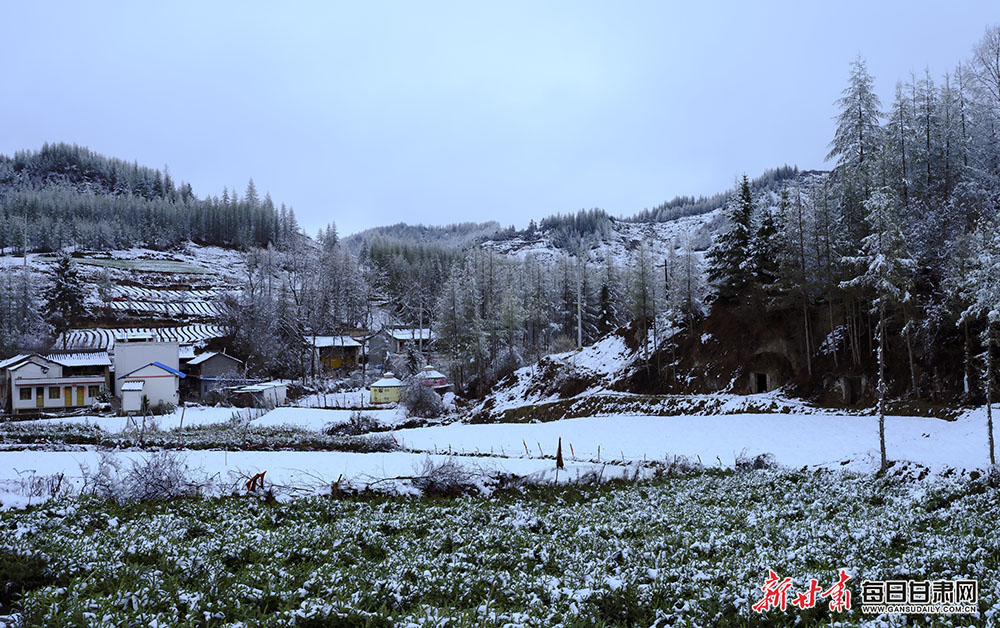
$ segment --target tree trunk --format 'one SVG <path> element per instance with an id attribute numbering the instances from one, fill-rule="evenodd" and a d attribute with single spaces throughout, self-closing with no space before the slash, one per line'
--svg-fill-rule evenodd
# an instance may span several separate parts
<path id="1" fill-rule="evenodd" d="M 832 294 L 828 298 L 828 307 L 830 326 L 830 336 L 832 345 L 832 351 L 834 359 L 835 367 L 839 367 L 838 360 L 838 345 L 835 333 L 833 309 L 832 298 Z"/>
<path id="2" fill-rule="evenodd" d="M 991 403 L 992 399 L 992 327 L 991 323 L 987 322 L 986 337 L 986 399 L 988 442 L 990 461 L 991 466 L 996 464 L 993 424 Z"/>
<path id="3" fill-rule="evenodd" d="M 809 323 L 807 303 L 803 300 L 803 315 L 805 339 L 805 351 L 807 366 L 807 372 L 810 378 L 812 374 L 811 363 L 811 348 Z"/>
<path id="4" fill-rule="evenodd" d="M 878 345 L 878 400 L 879 430 L 881 465 L 881 471 L 885 471 L 888 467 L 886 451 L 885 426 L 885 396 L 886 390 L 884 360 L 885 336 L 885 306 L 883 302 L 879 308 Z"/>
<path id="5" fill-rule="evenodd" d="M 917 388 L 917 384 L 915 368 L 915 364 L 912 346 L 911 335 L 909 328 L 909 322 L 907 320 L 905 337 L 907 346 L 911 379 L 911 394 L 915 397 L 919 397 L 919 393 Z"/>
<path id="6" fill-rule="evenodd" d="M 967 322 L 963 322 L 963 328 L 965 345 L 964 350 L 964 394 L 967 396 L 971 395 L 972 380 L 971 375 L 971 356 L 970 339 Z"/>

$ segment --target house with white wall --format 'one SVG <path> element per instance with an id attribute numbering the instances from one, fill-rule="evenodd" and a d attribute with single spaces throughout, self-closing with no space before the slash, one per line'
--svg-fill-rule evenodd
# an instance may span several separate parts
<path id="1" fill-rule="evenodd" d="M 174 368 L 159 362 L 151 362 L 123 375 L 118 376 L 120 394 L 122 401 L 122 412 L 127 414 L 140 412 L 147 408 L 169 405 L 178 405 L 180 398 L 180 380 L 187 376 Z"/>
<path id="2" fill-rule="evenodd" d="M 53 358 L 30 353 L 3 361 L 2 373 L 5 379 L 4 392 L 10 396 L 6 404 L 12 413 L 17 414 L 61 411 L 93 405 L 107 388 L 107 371 L 96 371 L 90 374 L 76 374 L 73 366 L 66 366 Z M 89 363 L 96 360 L 82 357 L 75 361 Z M 75 362 L 67 358 L 70 364 Z"/>
<path id="3" fill-rule="evenodd" d="M 116 336 L 114 344 L 114 368 L 116 385 L 124 381 L 123 376 L 152 363 L 159 363 L 179 372 L 180 368 L 180 346 L 177 340 L 164 340 L 151 333 L 129 333 Z M 121 392 L 117 388 L 113 391 L 117 394 Z"/>

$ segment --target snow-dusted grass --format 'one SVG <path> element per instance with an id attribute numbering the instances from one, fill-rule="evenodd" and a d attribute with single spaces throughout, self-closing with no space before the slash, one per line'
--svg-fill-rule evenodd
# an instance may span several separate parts
<path id="1" fill-rule="evenodd" d="M 461 500 L 383 498 L 309 499 L 268 505 L 255 498 L 196 499 L 123 506 L 104 501 L 57 501 L 29 511 L 0 514 L 0 571 L 18 573 L 27 590 L 18 604 L 26 625 L 459 626 L 857 626 L 993 626 L 1000 610 L 1000 548 L 995 523 L 1000 515 L 1000 496 L 986 481 L 935 477 L 920 482 L 826 470 L 738 472 L 718 470 L 628 484 L 539 488 Z M 862 579 L 971 578 L 980 580 L 980 614 L 931 617 L 863 616 L 858 604 Z M 798 591 L 813 577 L 828 586 L 841 568 L 849 572 L 854 610 L 834 614 L 822 603 L 810 610 L 772 611 L 762 618 L 750 611 L 769 568 L 792 578 Z"/>
<path id="2" fill-rule="evenodd" d="M 174 260 L 138 259 L 129 259 L 81 258 L 76 261 L 82 264 L 110 267 L 126 270 L 133 270 L 149 272 L 195 274 L 209 274 L 214 272 L 203 267 L 188 263 Z"/>

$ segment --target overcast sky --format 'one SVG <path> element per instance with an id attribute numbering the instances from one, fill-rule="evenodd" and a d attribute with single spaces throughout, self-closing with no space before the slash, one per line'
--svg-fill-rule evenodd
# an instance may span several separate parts
<path id="1" fill-rule="evenodd" d="M 849 63 L 859 52 L 866 57 L 885 105 L 890 101 L 895 82 L 927 66 L 936 77 L 967 58 L 988 24 L 1000 22 L 997 2 L 790 2 L 786 3 L 636 2 L 399 2 L 303 3 L 249 2 L 0 2 L 0 154 L 62 140 L 154 167 L 168 165 L 173 178 L 190 182 L 198 195 L 221 194 L 224 185 L 242 191 L 251 176 L 260 191 L 290 205 L 310 233 L 333 220 L 343 235 L 381 224 L 500 220 L 518 226 L 552 213 L 600 206 L 613 214 L 630 214 L 680 194 L 709 194 L 728 188 L 736 177 L 786 163 L 821 169 L 833 131 L 834 101 L 845 86 Z"/>

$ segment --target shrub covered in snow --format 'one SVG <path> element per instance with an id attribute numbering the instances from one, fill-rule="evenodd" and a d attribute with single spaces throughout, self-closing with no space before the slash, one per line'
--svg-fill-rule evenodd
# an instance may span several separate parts
<path id="1" fill-rule="evenodd" d="M 431 388 L 425 385 L 417 378 L 412 378 L 405 390 L 401 403 L 409 417 L 434 418 L 441 416 L 444 411 L 444 405 L 441 396 Z"/>
<path id="2" fill-rule="evenodd" d="M 425 495 L 451 497 L 479 493 L 479 488 L 468 468 L 457 463 L 453 460 L 449 459 L 437 463 L 428 456 L 424 462 L 419 472 L 412 481 L 414 487 Z"/>
<path id="3" fill-rule="evenodd" d="M 379 421 L 369 414 L 365 414 L 359 411 L 356 411 L 351 414 L 349 421 L 342 423 L 335 423 L 331 424 L 324 429 L 325 433 L 332 436 L 356 436 L 383 429 Z"/>
<path id="4" fill-rule="evenodd" d="M 83 484 L 82 492 L 121 503 L 140 502 L 163 500 L 179 497 L 191 497 L 199 495 L 209 484 L 207 478 L 199 477 L 200 473 L 188 467 L 183 456 L 176 452 L 160 451 L 126 463 L 111 454 L 102 454 L 99 458 L 96 468 L 92 470 L 86 465 L 81 465 Z"/>

